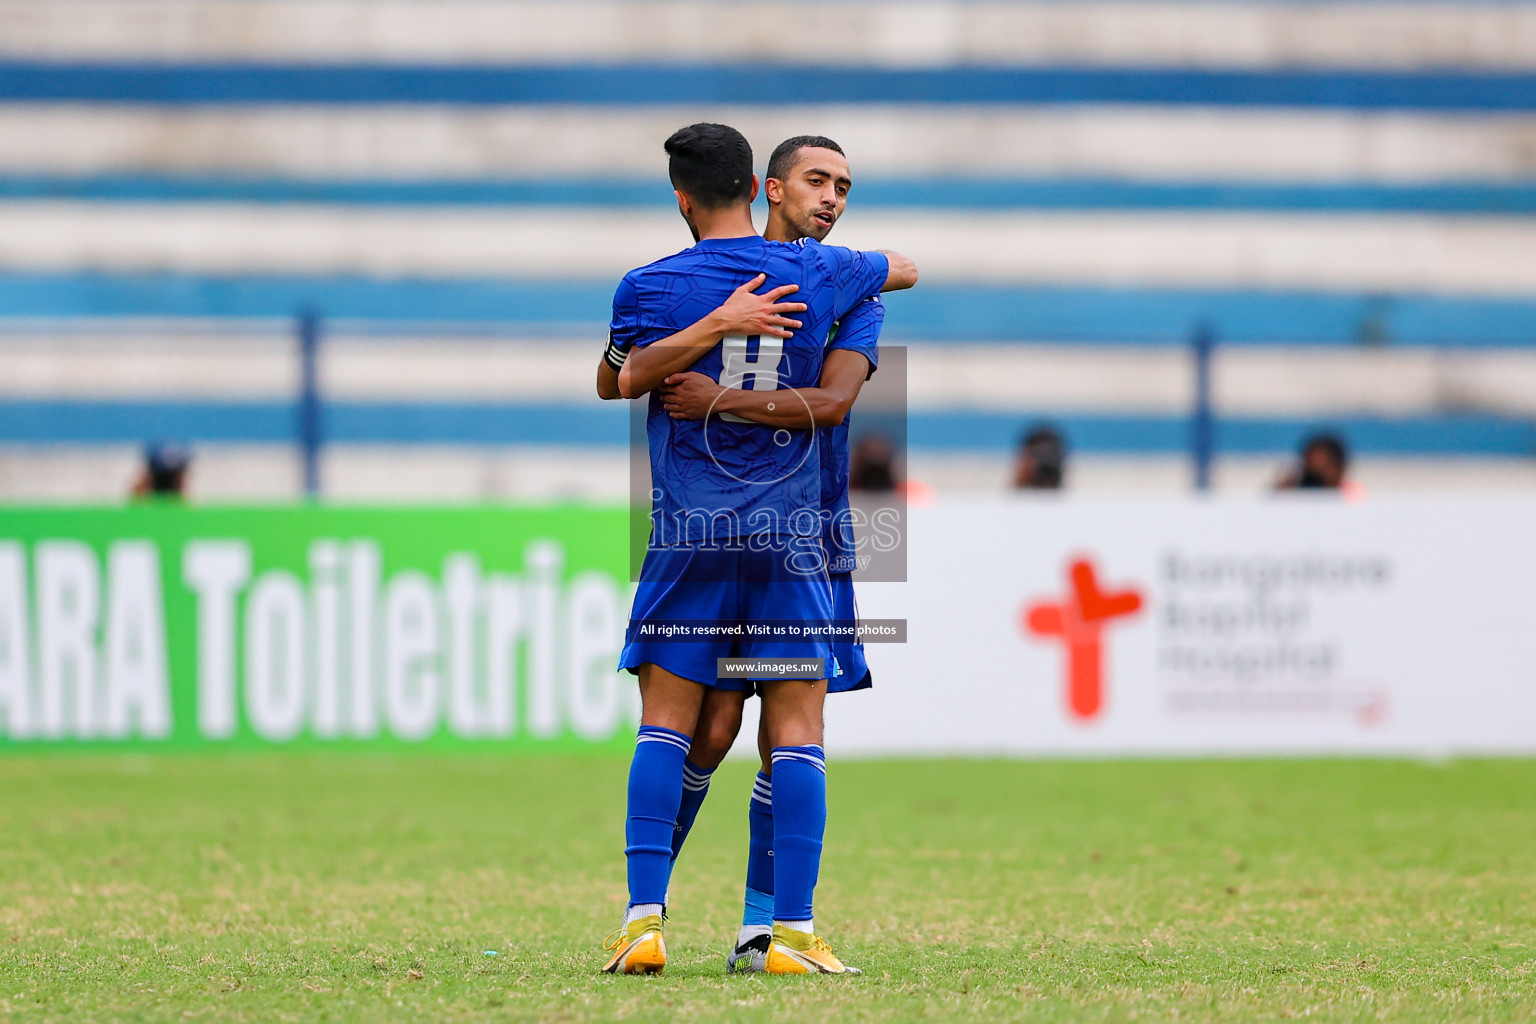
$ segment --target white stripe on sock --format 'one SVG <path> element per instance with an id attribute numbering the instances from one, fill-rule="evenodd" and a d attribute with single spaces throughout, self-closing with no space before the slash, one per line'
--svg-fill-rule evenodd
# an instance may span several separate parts
<path id="1" fill-rule="evenodd" d="M 785 761 L 797 761 L 813 765 L 825 774 L 825 758 L 817 756 L 792 752 L 781 753 L 776 751 L 773 755 L 774 762 Z"/>
<path id="2" fill-rule="evenodd" d="M 637 743 L 650 742 L 660 742 L 667 743 L 685 751 L 689 749 L 691 741 L 686 738 L 669 734 L 651 733 L 641 732 L 637 738 Z"/>

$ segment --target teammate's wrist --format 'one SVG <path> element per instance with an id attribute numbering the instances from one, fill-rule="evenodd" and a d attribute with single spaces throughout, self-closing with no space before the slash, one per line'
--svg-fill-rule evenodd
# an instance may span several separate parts
<path id="1" fill-rule="evenodd" d="M 713 311 L 708 318 L 708 328 L 711 334 L 715 336 L 716 342 L 730 334 L 733 323 L 724 312 L 724 306 Z"/>
<path id="2" fill-rule="evenodd" d="M 747 394 L 742 390 L 716 385 L 716 394 L 712 400 L 711 408 L 713 414 L 717 415 L 723 412 L 736 412 L 740 407 L 741 399 Z"/>

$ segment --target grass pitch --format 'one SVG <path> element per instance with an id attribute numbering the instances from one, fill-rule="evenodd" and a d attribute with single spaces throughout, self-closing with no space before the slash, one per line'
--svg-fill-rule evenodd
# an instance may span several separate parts
<path id="1" fill-rule="evenodd" d="M 1528 1021 L 1536 1011 L 1536 762 L 1494 761 L 1428 765 L 1392 761 L 1016 763 L 961 761 L 832 764 L 832 815 L 817 914 L 821 928 L 866 975 L 859 978 L 730 978 L 722 956 L 738 920 L 750 765 L 722 768 L 673 884 L 668 971 L 657 979 L 601 977 L 601 939 L 616 924 L 623 900 L 622 825 L 624 762 L 612 758 L 250 755 L 0 759 L 0 1017 L 17 1021 L 731 1020 L 736 1021 L 1261 1020 Z"/>

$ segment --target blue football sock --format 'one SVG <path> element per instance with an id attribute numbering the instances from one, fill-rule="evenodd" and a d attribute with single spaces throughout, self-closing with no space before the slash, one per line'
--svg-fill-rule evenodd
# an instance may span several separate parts
<path id="1" fill-rule="evenodd" d="M 671 730 L 653 726 L 640 726 L 629 778 L 626 829 L 626 850 L 630 904 L 661 904 L 665 902 L 672 854 L 671 838 L 676 822 L 683 789 L 683 770 L 690 737 Z"/>
<path id="2" fill-rule="evenodd" d="M 772 805 L 772 786 L 770 776 L 760 771 L 756 778 L 749 808 L 749 854 L 747 868 L 743 926 L 771 927 L 773 921 L 774 865 L 773 853 L 774 825 Z"/>
<path id="3" fill-rule="evenodd" d="M 824 753 L 820 746 L 775 747 L 772 751 L 772 807 L 775 921 L 803 922 L 813 920 L 813 897 L 818 875 L 826 822 L 826 782 Z"/>
<path id="4" fill-rule="evenodd" d="M 713 769 L 701 769 L 685 759 L 683 767 L 683 785 L 680 805 L 671 842 L 671 859 L 675 861 L 694 823 L 698 813 L 707 794 Z"/>

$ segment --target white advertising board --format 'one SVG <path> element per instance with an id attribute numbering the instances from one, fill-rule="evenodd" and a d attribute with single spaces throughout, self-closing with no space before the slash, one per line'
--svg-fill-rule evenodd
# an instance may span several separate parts
<path id="1" fill-rule="evenodd" d="M 1536 753 L 1536 498 L 1369 500 L 1291 498 L 1247 501 L 1002 499 L 936 503 L 910 510 L 909 582 L 860 586 L 860 616 L 908 619 L 908 643 L 869 645 L 874 690 L 829 699 L 827 743 L 835 754 L 1095 755 Z"/>

